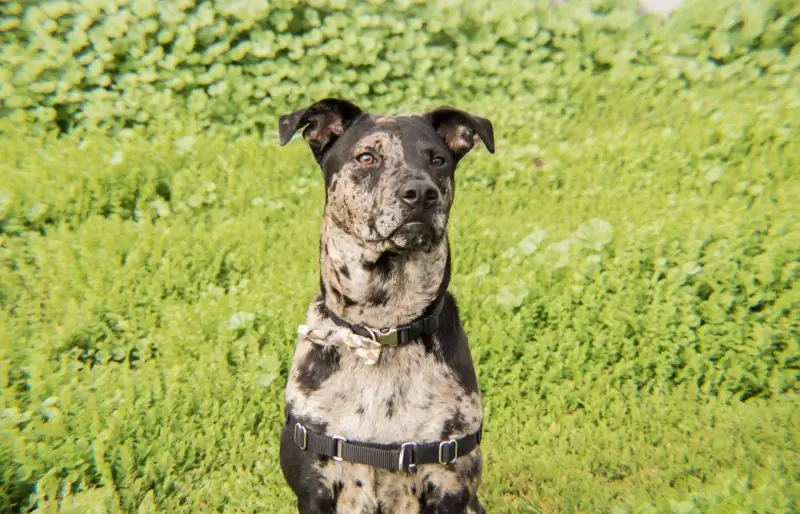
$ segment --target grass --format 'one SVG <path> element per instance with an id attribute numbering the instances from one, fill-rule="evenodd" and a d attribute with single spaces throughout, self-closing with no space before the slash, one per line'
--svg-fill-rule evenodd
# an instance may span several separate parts
<path id="1" fill-rule="evenodd" d="M 800 227 L 796 206 L 800 203 L 800 98 L 790 90 L 759 86 L 650 92 L 597 78 L 551 102 L 523 98 L 498 104 L 457 105 L 493 119 L 498 153 L 469 155 L 459 170 L 451 233 L 454 256 L 453 290 L 460 303 L 486 403 L 484 503 L 490 513 L 796 512 L 800 489 L 798 414 Z M 321 175 L 301 140 L 279 149 L 274 134 L 229 137 L 222 131 L 197 134 L 129 133 L 123 137 L 37 135 L 7 123 L 0 127 L 0 375 L 0 512 L 290 513 L 292 498 L 277 465 L 283 389 L 298 326 L 317 283 L 317 240 L 323 197 Z"/>

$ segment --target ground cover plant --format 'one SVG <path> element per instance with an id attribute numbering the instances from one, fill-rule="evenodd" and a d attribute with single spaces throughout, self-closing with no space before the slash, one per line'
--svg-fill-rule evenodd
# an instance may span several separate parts
<path id="1" fill-rule="evenodd" d="M 560 11 L 537 11 L 535 2 L 487 21 L 501 27 L 515 20 L 500 43 L 490 30 L 476 28 L 477 6 L 448 28 L 453 42 L 434 41 L 411 22 L 397 34 L 438 59 L 450 43 L 465 54 L 436 69 L 422 90 L 415 68 L 367 82 L 387 85 L 387 91 L 353 87 L 372 72 L 359 64 L 355 81 L 303 89 L 314 74 L 309 51 L 271 56 L 296 62 L 282 71 L 291 84 L 265 99 L 211 94 L 210 85 L 177 88 L 166 66 L 156 65 L 151 83 L 136 51 L 110 53 L 106 87 L 90 81 L 93 58 L 77 64 L 57 49 L 25 42 L 70 40 L 76 16 L 45 11 L 87 8 L 93 50 L 134 36 L 107 28 L 130 12 L 148 27 L 148 2 L 44 3 L 40 14 L 13 3 L 2 4 L 2 59 L 17 67 L 0 88 L 0 390 L 0 512 L 91 512 L 292 512 L 291 497 L 277 467 L 283 388 L 298 325 L 317 286 L 317 237 L 323 198 L 322 177 L 301 141 L 278 148 L 275 116 L 325 92 L 344 95 L 360 104 L 428 108 L 444 101 L 488 117 L 496 124 L 497 154 L 478 151 L 460 166 L 450 235 L 454 252 L 453 291 L 459 300 L 486 404 L 484 503 L 490 513 L 796 512 L 800 489 L 798 414 L 800 227 L 800 103 L 798 10 L 792 2 L 724 3 L 728 11 L 689 6 L 669 24 L 635 17 L 632 2 L 576 2 Z M 159 46 L 166 60 L 179 45 L 160 44 L 160 31 L 201 30 L 204 52 L 220 37 L 245 31 L 302 36 L 314 15 L 290 2 L 276 10 L 290 18 L 245 12 L 256 21 L 237 32 L 222 14 L 197 27 L 210 5 L 188 1 L 171 5 L 188 15 L 142 39 L 148 52 Z M 392 24 L 432 13 L 424 4 L 359 4 L 379 41 Z M 68 85 L 66 98 L 40 84 L 64 69 L 79 70 L 83 78 Z M 23 57 L 50 55 L 42 80 L 25 83 Z M 153 90 L 174 99 L 174 104 L 128 110 L 126 94 L 145 101 Z M 335 6 L 330 2 L 310 6 L 323 23 Z M 225 82 L 241 88 L 249 79 L 228 69 Z M 491 41 L 496 64 L 477 54 Z M 201 109 L 190 102 L 195 90 L 208 96 Z M 532 40 L 514 30 L 537 23 Z M 101 98 L 111 110 L 91 119 Z M 211 70 L 215 59 L 186 65 Z"/>

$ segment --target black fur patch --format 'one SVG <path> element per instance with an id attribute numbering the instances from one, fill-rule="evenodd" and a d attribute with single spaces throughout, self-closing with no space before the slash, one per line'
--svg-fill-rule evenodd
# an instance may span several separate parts
<path id="1" fill-rule="evenodd" d="M 323 347 L 316 345 L 312 345 L 308 353 L 298 368 L 298 383 L 301 390 L 306 394 L 318 390 L 322 383 L 326 381 L 329 377 L 340 369 L 340 356 L 339 349 L 334 347 Z"/>
<path id="2" fill-rule="evenodd" d="M 367 175 L 366 186 L 368 191 L 374 191 L 377 187 L 379 185 L 381 173 L 385 172 L 384 171 L 384 167 L 385 166 L 381 165 L 379 170 L 375 170 L 377 171 Z"/>
<path id="3" fill-rule="evenodd" d="M 314 305 L 314 309 L 316 313 L 321 319 L 325 319 L 328 317 L 324 302 L 320 301 L 316 301 Z"/>
<path id="4" fill-rule="evenodd" d="M 421 501 L 422 507 L 421 514 L 460 513 L 464 512 L 469 503 L 470 495 L 466 489 L 462 489 L 457 492 L 450 492 L 445 494 L 441 494 L 440 489 L 429 482 L 428 486 L 422 496 Z"/>
<path id="5" fill-rule="evenodd" d="M 285 479 L 292 489 L 297 492 L 297 505 L 299 512 L 334 512 L 336 507 L 335 499 L 328 489 L 322 483 L 319 476 L 310 466 L 314 456 L 301 450 L 293 441 L 293 427 L 285 425 L 281 433 L 281 441 L 280 464 Z M 300 420 L 312 430 L 324 432 L 326 428 L 325 424 L 310 423 L 306 420 Z M 291 404 L 287 407 L 291 410 Z"/>
<path id="6" fill-rule="evenodd" d="M 482 461 L 478 459 L 473 459 L 471 465 L 464 473 L 464 477 L 468 479 L 474 479 L 478 477 L 481 473 L 482 469 Z"/>
<path id="7" fill-rule="evenodd" d="M 466 420 L 462 412 L 457 409 L 454 414 L 445 424 L 441 434 L 440 439 L 445 440 L 450 438 L 455 434 L 459 434 L 463 432 L 467 426 Z"/>
<path id="8" fill-rule="evenodd" d="M 373 306 L 385 305 L 389 297 L 389 294 L 385 287 L 380 287 L 380 286 L 372 289 L 366 299 L 366 303 Z"/>
<path id="9" fill-rule="evenodd" d="M 372 263 L 364 263 L 363 265 L 365 270 L 376 274 L 384 281 L 388 281 L 391 275 L 393 267 L 393 259 L 397 257 L 397 254 L 387 251 L 382 254 L 376 262 Z"/>
<path id="10" fill-rule="evenodd" d="M 436 344 L 431 336 L 423 336 L 426 352 L 433 354 L 439 362 L 444 362 L 458 377 L 465 394 L 471 394 L 478 392 L 478 383 L 468 345 L 466 343 L 466 336 L 459 321 L 458 308 L 453 296 L 447 291 L 439 322 L 439 327 L 436 335 L 439 344 Z"/>
<path id="11" fill-rule="evenodd" d="M 367 223 L 368 228 L 370 232 L 371 233 L 375 233 L 377 232 L 376 221 L 376 216 L 372 216 L 368 218 Z"/>
<path id="12" fill-rule="evenodd" d="M 470 502 L 470 506 L 474 513 L 477 514 L 486 514 L 486 510 L 485 509 L 480 503 L 477 497 L 473 497 L 472 501 Z"/>
<path id="13" fill-rule="evenodd" d="M 346 264 L 343 264 L 339 269 L 340 274 L 346 278 L 350 279 L 350 273 L 348 268 Z"/>
<path id="14" fill-rule="evenodd" d="M 335 512 L 336 506 L 336 502 L 332 495 L 323 494 L 307 497 L 298 497 L 298 511 L 302 513 L 310 513 Z"/>

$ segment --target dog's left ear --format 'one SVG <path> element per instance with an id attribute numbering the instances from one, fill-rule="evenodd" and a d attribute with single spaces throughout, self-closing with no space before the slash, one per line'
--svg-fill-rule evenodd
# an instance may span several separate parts
<path id="1" fill-rule="evenodd" d="M 433 126 L 437 133 L 451 150 L 458 161 L 465 156 L 473 147 L 476 142 L 476 135 L 482 140 L 487 150 L 493 154 L 495 150 L 492 124 L 489 120 L 448 106 L 442 106 L 421 116 Z"/>
<path id="2" fill-rule="evenodd" d="M 279 117 L 279 140 L 281 146 L 287 144 L 298 130 L 307 125 L 302 133 L 319 164 L 324 154 L 336 140 L 363 112 L 358 106 L 346 100 L 337 98 L 325 98 L 307 107 Z"/>

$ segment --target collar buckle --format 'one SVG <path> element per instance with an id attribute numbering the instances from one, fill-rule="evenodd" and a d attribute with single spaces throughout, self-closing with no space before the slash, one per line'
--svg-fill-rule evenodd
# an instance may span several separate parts
<path id="1" fill-rule="evenodd" d="M 385 346 L 398 346 L 399 342 L 399 336 L 396 328 L 372 329 L 364 327 L 370 335 L 373 340 Z"/>

